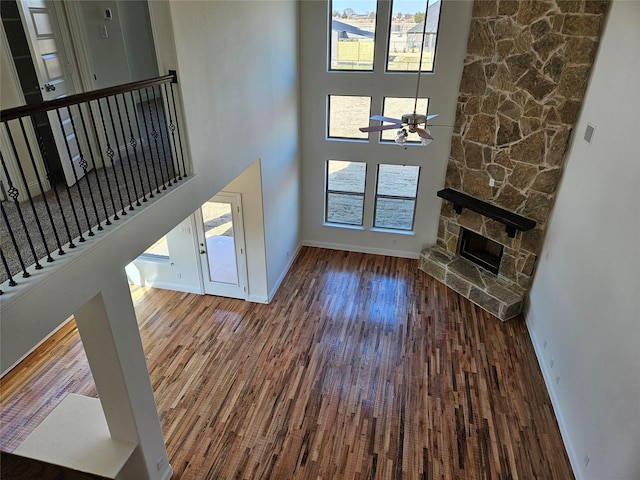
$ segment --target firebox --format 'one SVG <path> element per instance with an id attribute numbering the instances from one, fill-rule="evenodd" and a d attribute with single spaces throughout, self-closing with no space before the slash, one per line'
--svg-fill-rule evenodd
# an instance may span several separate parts
<path id="1" fill-rule="evenodd" d="M 500 244 L 490 239 L 469 230 L 462 228 L 461 238 L 459 252 L 460 255 L 495 274 L 499 272 L 500 263 L 503 252 L 503 246 Z"/>

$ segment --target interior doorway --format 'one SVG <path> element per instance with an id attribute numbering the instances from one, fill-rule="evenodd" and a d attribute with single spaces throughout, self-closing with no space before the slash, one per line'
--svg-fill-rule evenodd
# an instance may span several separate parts
<path id="1" fill-rule="evenodd" d="M 48 101 L 64 97 L 76 93 L 77 88 L 73 80 L 71 70 L 77 71 L 76 67 L 71 63 L 73 58 L 65 48 L 65 44 L 70 44 L 65 16 L 53 2 L 42 0 L 22 0 L 18 3 L 29 49 L 43 100 Z M 53 112 L 48 113 L 49 121 L 55 144 L 57 153 L 67 185 L 71 186 L 84 176 L 85 170 L 80 166 L 81 158 L 81 145 L 76 137 L 69 109 L 58 109 L 58 116 Z"/>
<path id="2" fill-rule="evenodd" d="M 237 193 L 220 193 L 201 206 L 200 213 L 200 220 L 197 226 L 204 290 L 208 294 L 243 299 L 247 299 L 247 281 L 246 258 L 241 195 Z"/>

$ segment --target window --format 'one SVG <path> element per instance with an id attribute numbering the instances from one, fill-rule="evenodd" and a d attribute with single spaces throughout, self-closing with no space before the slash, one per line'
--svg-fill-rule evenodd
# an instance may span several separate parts
<path id="1" fill-rule="evenodd" d="M 382 116 L 400 119 L 403 114 L 413 113 L 415 105 L 416 109 L 416 113 L 426 115 L 428 110 L 428 98 L 418 98 L 417 106 L 415 103 L 415 98 L 384 97 Z M 385 130 L 381 132 L 381 141 L 394 141 L 396 134 L 396 130 Z M 420 138 L 417 133 L 408 133 L 407 142 L 420 143 Z"/>
<path id="2" fill-rule="evenodd" d="M 142 255 L 148 259 L 165 260 L 170 260 L 169 252 L 167 240 L 166 236 L 165 235 L 147 249 Z"/>
<path id="3" fill-rule="evenodd" d="M 427 0 L 404 0 L 392 2 L 392 15 L 389 32 L 387 60 L 387 71 L 409 71 L 418 72 L 420 62 L 421 40 L 424 34 L 424 45 L 421 72 L 434 72 L 436 44 L 438 32 L 441 0 L 429 0 L 427 6 Z M 425 23 L 425 9 L 426 11 L 426 26 Z"/>
<path id="4" fill-rule="evenodd" d="M 333 0 L 330 4 L 331 25 L 330 40 L 330 70 L 373 70 L 376 17 L 376 10 L 377 4 L 376 0 Z"/>
<path id="5" fill-rule="evenodd" d="M 368 140 L 368 133 L 359 131 L 359 127 L 368 125 L 369 121 L 371 104 L 371 98 L 364 96 L 350 96 L 330 95 L 328 101 L 329 118 L 328 125 L 328 138 L 334 138 L 364 140 Z"/>
<path id="6" fill-rule="evenodd" d="M 374 228 L 401 230 L 409 231 L 413 230 L 420 167 L 416 166 L 395 165 L 379 164 L 378 170 L 375 203 Z"/>
<path id="7" fill-rule="evenodd" d="M 363 226 L 365 181 L 366 177 L 366 163 L 346 161 L 328 160 L 326 164 L 326 189 L 325 222 L 332 223 L 359 226 Z"/>

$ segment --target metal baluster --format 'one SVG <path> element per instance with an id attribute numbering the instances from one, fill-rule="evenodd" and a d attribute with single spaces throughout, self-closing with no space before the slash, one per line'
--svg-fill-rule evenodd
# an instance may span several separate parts
<path id="1" fill-rule="evenodd" d="M 46 162 L 44 162 L 50 184 L 53 191 L 64 228 L 68 238 L 72 238 L 63 208 L 62 201 L 59 194 L 56 179 L 49 171 L 49 168 Z M 31 121 L 34 128 L 37 133 L 38 142 L 41 154 L 43 158 L 47 158 L 47 154 L 42 134 L 34 115 L 30 115 Z M 59 237 L 55 223 L 52 218 L 52 226 L 58 247 L 58 255 L 63 255 L 66 253 L 63 249 L 61 241 Z M 71 240 L 69 247 L 71 248 L 75 248 L 75 244 Z"/>
<path id="2" fill-rule="evenodd" d="M 164 175 L 162 172 L 162 161 L 160 158 L 160 147 L 158 147 L 158 133 L 154 124 L 153 123 L 153 108 L 151 105 L 151 98 L 149 95 L 149 88 L 144 89 L 147 93 L 147 99 L 149 106 L 149 123 L 151 123 L 151 136 L 152 136 L 156 146 L 156 157 L 158 161 L 158 170 L 160 170 L 160 180 L 158 183 L 158 193 L 160 193 L 160 185 L 162 185 L 162 189 L 164 190 L 168 189 L 164 183 Z M 156 94 L 152 87 L 151 92 L 155 98 Z M 155 170 L 155 162 L 153 162 L 154 168 Z"/>
<path id="3" fill-rule="evenodd" d="M 122 155 L 118 148 L 118 154 L 122 175 L 124 181 L 124 185 L 129 205 L 132 206 L 133 202 L 132 201 L 131 195 L 126 177 Z M 111 102 L 109 100 L 109 96 L 106 99 L 111 124 L 117 147 L 118 147 L 118 140 L 116 127 L 111 106 Z M 123 203 L 121 215 L 126 216 L 127 214 Z M 114 174 L 116 174 L 117 179 L 117 170 L 114 164 Z M 114 97 L 116 103 L 117 105 L 117 98 Z M 126 144 L 126 140 L 124 137 L 123 140 Z"/>
<path id="4" fill-rule="evenodd" d="M 11 286 L 16 286 L 17 284 L 12 275 L 3 250 L 0 247 L 0 254 L 5 270 L 6 274 L 8 278 L 8 285 Z M 4 207 L 3 209 L 3 214 L 4 212 Z M 1 294 L 1 289 L 0 292 Z"/>
<path id="5" fill-rule="evenodd" d="M 188 174 L 187 173 L 184 156 L 181 138 L 178 119 L 179 117 L 178 112 L 176 108 L 175 97 L 173 89 L 173 82 L 169 90 L 171 94 L 173 109 L 176 121 L 175 124 L 175 129 L 177 132 L 178 141 L 180 149 L 180 159 L 182 160 L 182 164 L 183 176 L 186 178 Z M 175 139 L 174 144 L 175 146 Z"/>
<path id="6" fill-rule="evenodd" d="M 160 194 L 160 185 L 161 183 L 158 179 L 158 175 L 154 158 L 149 130 L 146 116 L 144 112 L 144 106 L 143 108 L 143 114 L 142 116 L 145 128 L 149 150 L 152 162 L 151 163 L 154 174 L 154 179 L 156 183 L 157 192 L 155 193 Z M 145 91 L 147 99 L 147 103 L 149 106 L 149 112 L 151 109 L 149 98 L 148 89 L 145 87 Z M 160 171 L 160 176 L 162 173 Z M 139 89 L 140 96 L 141 94 Z"/>
<path id="7" fill-rule="evenodd" d="M 28 153 L 34 173 L 36 177 L 42 199 L 49 218 L 50 223 L 53 225 L 53 219 L 45 193 L 38 170 L 31 146 L 27 136 L 27 133 L 24 125 L 23 118 L 19 118 L 19 122 Z M 41 232 L 47 257 L 47 262 L 50 263 L 54 261 L 52 257 L 43 233 L 41 229 Z M 55 234 L 55 226 L 53 229 Z"/>
<path id="8" fill-rule="evenodd" d="M 131 176 L 131 181 L 133 185 L 134 195 L 136 199 L 136 206 L 140 206 L 139 196 L 137 190 L 136 184 L 128 148 L 131 144 L 126 139 L 126 135 L 122 119 L 122 114 L 119 106 L 118 97 L 114 95 L 114 100 L 116 104 L 116 107 L 123 140 L 125 143 L 125 151 L 130 172 Z M 130 211 L 134 210 L 133 203 L 132 202 L 129 209 Z M 126 100 L 123 94 L 122 97 L 126 108 Z M 135 150 L 135 139 L 133 145 Z M 136 159 L 137 161 L 137 154 Z M 123 170 L 124 173 L 124 167 Z"/>
<path id="9" fill-rule="evenodd" d="M 97 170 L 97 166 L 94 155 L 91 141 L 83 114 L 82 108 L 78 105 L 79 116 L 81 121 L 82 127 L 89 152 L 90 158 L 93 164 L 93 169 L 95 174 L 95 178 L 105 215 L 108 222 L 108 216 L 104 197 Z M 97 229 L 99 231 L 103 230 L 98 211 L 98 209 L 91 190 L 90 176 L 86 167 L 83 166 L 89 187 L 91 199 L 96 217 Z M 89 110 L 90 108 L 89 101 L 87 103 Z"/>
<path id="10" fill-rule="evenodd" d="M 9 188 L 7 195 L 13 200 L 23 228 L 25 232 L 27 240 L 33 256 L 36 257 L 35 250 L 24 219 L 20 205 L 17 199 L 19 195 L 19 192 L 10 179 L 4 158 L 1 151 L 0 153 L 0 160 L 4 169 Z M 2 214 L 6 224 L 20 264 L 23 272 L 23 278 L 27 278 L 31 275 L 28 273 L 17 242 L 4 207 L 4 203 L 0 202 L 0 206 L 2 210 Z"/>
<path id="11" fill-rule="evenodd" d="M 80 143 L 79 137 L 77 133 L 75 123 L 71 115 L 72 125 L 79 149 L 80 159 L 79 164 L 84 171 L 83 179 L 86 179 L 86 183 L 89 191 L 89 196 L 95 217 L 96 226 L 98 230 L 102 230 L 101 224 L 97 207 L 95 200 L 90 177 L 88 174 L 89 163 L 86 159 Z M 93 153 L 91 147 L 91 141 L 90 141 L 82 113 L 81 103 L 76 105 L 81 122 L 82 127 L 91 159 L 93 162 Z M 91 230 L 93 222 L 89 222 L 90 230 L 89 236 L 94 235 Z"/>
<path id="12" fill-rule="evenodd" d="M 81 186 L 83 182 L 81 180 L 83 179 L 78 179 L 75 167 L 72 160 L 71 164 L 78 191 L 85 216 L 86 221 L 88 228 L 88 236 L 94 236 L 93 227 L 92 223 L 89 217 L 85 201 L 85 197 Z M 79 165 L 83 170 L 84 174 L 83 178 L 86 177 L 87 171 L 87 164 L 80 143 L 79 138 L 73 117 L 73 114 L 69 105 L 67 109 L 71 123 L 72 128 L 80 157 Z M 86 182 L 89 190 L 89 194 L 97 219 L 97 211 L 91 190 L 89 179 Z M 69 143 L 65 135 L 65 142 L 67 146 L 67 150 L 69 150 Z"/>
<path id="13" fill-rule="evenodd" d="M 8 123 L 5 123 L 5 127 L 16 162 L 23 184 L 31 206 L 32 213 L 46 250 L 49 250 L 46 246 L 46 241 L 31 194 L 27 186 L 28 184 L 21 162 L 18 159 L 20 158 L 17 151 L 14 140 L 9 127 Z M 28 242 L 34 259 L 36 270 L 43 269 L 42 265 L 40 265 L 31 237 L 28 232 L 27 226 L 24 220 L 21 209 L 19 209 L 19 214 L 27 235 Z M 14 190 L 7 193 L 13 199 L 17 206 L 19 206 L 18 198 L 19 194 L 18 190 L 14 185 Z M 8 179 L 9 175 L 5 167 L 5 173 Z M 6 167 L 6 165 L 2 157 L 3 166 Z"/>
<path id="14" fill-rule="evenodd" d="M 114 220 L 118 220 L 116 204 L 114 199 L 105 159 L 103 151 L 100 145 L 98 145 L 102 164 L 102 171 L 108 191 L 111 204 L 114 214 Z M 90 117 L 95 138 L 99 141 L 99 135 L 95 119 L 95 114 L 89 100 L 88 104 Z M 112 224 L 108 215 L 105 198 L 102 196 L 103 206 L 105 212 L 106 220 L 105 224 L 108 226 Z M 96 179 L 100 187 L 101 184 L 98 170 L 96 167 L 95 171 Z M 98 105 L 100 108 L 99 100 L 97 100 Z M 102 118 L 102 112 L 100 111 L 101 120 Z M 102 120 L 103 130 L 104 128 L 104 123 Z"/>
<path id="15" fill-rule="evenodd" d="M 73 164 L 73 160 L 67 136 L 64 130 L 64 126 L 59 109 L 55 109 L 60 127 L 62 130 L 69 161 L 73 172 L 75 183 L 78 187 L 80 200 L 86 217 L 88 222 L 88 216 L 82 193 L 79 187 L 77 174 L 75 170 L 75 166 Z M 85 242 L 86 240 L 84 237 L 83 232 L 77 213 L 76 209 L 68 182 L 65 181 L 67 194 L 71 207 L 73 213 L 79 236 L 79 242 Z M 70 116 L 71 113 L 67 106 Z"/>
<path id="16" fill-rule="evenodd" d="M 149 187 L 149 197 L 154 198 L 153 192 L 153 188 L 149 172 L 145 150 L 146 150 L 142 144 L 142 135 L 140 127 L 138 118 L 138 114 L 136 106 L 135 98 L 132 90 L 130 93 L 132 103 L 136 109 L 134 113 L 135 121 L 140 142 L 141 146 L 141 152 L 145 171 Z M 142 105 L 142 98 L 139 91 L 138 92 L 140 100 L 140 104 Z M 143 202 L 147 202 L 146 193 L 143 197 Z M 144 107 L 142 106 L 143 113 L 144 116 Z M 133 130 L 132 132 L 132 140 L 133 138 Z"/>
<path id="17" fill-rule="evenodd" d="M 164 161 L 167 172 L 167 186 L 172 186 L 172 174 L 169 169 L 169 163 L 167 159 L 167 156 L 164 137 L 162 132 L 163 130 L 160 123 L 160 112 L 162 112 L 162 116 L 164 120 L 165 128 L 166 126 L 166 118 L 164 114 L 164 102 L 162 102 L 162 92 L 159 85 L 158 88 L 159 95 L 161 99 L 161 103 L 160 108 L 163 110 L 158 109 L 157 95 L 155 95 L 155 86 L 151 88 L 154 90 L 154 103 L 156 107 L 156 113 L 158 120 L 158 126 L 160 137 L 160 142 L 162 146 L 163 156 Z M 173 175 L 175 179 L 175 171 Z"/>
<path id="18" fill-rule="evenodd" d="M 111 167 L 113 170 L 116 186 L 116 191 L 118 195 L 122 209 L 122 214 L 126 215 L 124 208 L 124 203 L 122 198 L 121 191 L 118 179 L 117 174 L 116 168 L 114 164 L 114 151 L 110 144 L 109 137 L 104 118 L 103 110 L 99 99 L 97 102 L 105 136 L 107 143 L 107 149 L 106 153 L 109 157 L 111 161 Z M 114 221 L 119 219 L 116 209 L 116 203 L 114 202 L 112 196 L 112 200 L 115 214 L 114 215 Z M 105 173 L 108 179 L 108 174 L 105 167 Z M 108 103 L 108 99 L 107 96 L 104 100 Z M 117 136 L 116 138 L 116 145 L 117 143 Z"/>
<path id="19" fill-rule="evenodd" d="M 173 118 L 171 112 L 171 106 L 169 102 L 169 98 L 167 90 L 166 84 L 163 84 L 162 87 L 164 94 L 163 96 L 166 100 L 166 110 L 169 116 L 169 123 L 164 122 L 167 129 L 167 137 L 169 137 L 169 130 L 171 133 L 171 143 L 173 143 L 174 153 L 172 156 L 172 164 L 174 167 L 174 175 L 177 167 L 177 172 L 178 174 L 177 179 L 178 181 L 182 179 L 178 158 L 176 141 L 174 132 L 175 128 L 173 122 Z"/>

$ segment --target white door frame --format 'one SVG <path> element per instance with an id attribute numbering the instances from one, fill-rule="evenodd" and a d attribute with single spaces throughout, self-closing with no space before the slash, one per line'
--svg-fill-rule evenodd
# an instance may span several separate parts
<path id="1" fill-rule="evenodd" d="M 236 255 L 236 266 L 238 281 L 238 285 L 232 285 L 209 281 L 209 267 L 204 228 L 202 210 L 198 209 L 196 213 L 196 231 L 201 261 L 201 279 L 203 293 L 208 294 L 236 298 L 246 300 L 249 296 L 249 290 L 247 270 L 246 253 L 242 209 L 242 197 L 241 193 L 221 192 L 210 199 L 210 201 L 231 204 L 234 243 Z"/>

